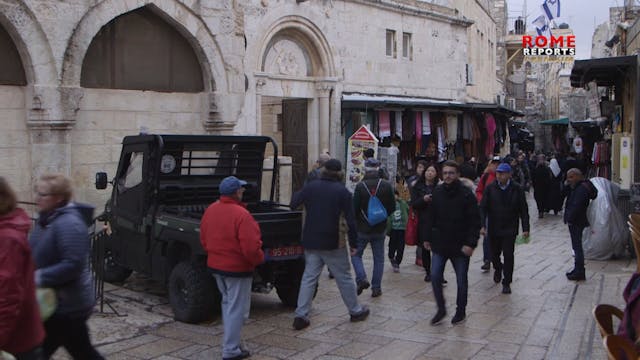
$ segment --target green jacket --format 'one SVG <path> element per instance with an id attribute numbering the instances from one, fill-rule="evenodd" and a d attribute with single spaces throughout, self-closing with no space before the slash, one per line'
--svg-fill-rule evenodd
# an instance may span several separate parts
<path id="1" fill-rule="evenodd" d="M 391 213 L 388 218 L 387 225 L 387 234 L 390 234 L 391 230 L 406 230 L 406 227 L 408 219 L 408 205 L 405 200 L 399 199 L 395 201 L 396 203 L 395 211 Z"/>

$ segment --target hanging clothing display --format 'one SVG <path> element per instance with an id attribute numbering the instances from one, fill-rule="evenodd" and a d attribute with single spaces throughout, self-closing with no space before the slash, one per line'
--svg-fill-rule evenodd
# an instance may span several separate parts
<path id="1" fill-rule="evenodd" d="M 389 137 L 391 136 L 390 112 L 385 110 L 379 110 L 378 113 L 378 126 L 379 130 L 378 134 L 380 138 Z"/>
<path id="2" fill-rule="evenodd" d="M 470 113 L 469 114 L 468 112 L 463 114 L 462 129 L 462 138 L 465 140 L 471 141 L 473 139 L 473 135 L 472 126 L 473 119 Z"/>
<path id="3" fill-rule="evenodd" d="M 486 112 L 485 117 L 487 136 L 487 141 L 485 147 L 485 156 L 490 157 L 493 155 L 495 146 L 495 136 L 496 124 L 495 119 L 492 114 Z"/>
<path id="4" fill-rule="evenodd" d="M 457 138 L 458 128 L 458 119 L 457 115 L 453 114 L 447 114 L 446 117 L 447 130 L 446 135 L 446 142 L 449 143 L 453 143 L 455 142 Z"/>
<path id="5" fill-rule="evenodd" d="M 403 137 L 403 131 L 402 112 L 400 111 L 396 111 L 394 112 L 395 118 L 395 135 L 397 135 L 401 140 Z"/>
<path id="6" fill-rule="evenodd" d="M 438 155 L 438 162 L 441 162 L 446 160 L 447 159 L 445 142 L 444 126 L 439 126 L 435 129 L 437 129 L 438 145 L 437 143 Z"/>
<path id="7" fill-rule="evenodd" d="M 415 153 L 421 153 L 422 151 L 422 136 L 423 132 L 422 131 L 423 127 L 422 112 L 416 112 L 415 115 L 415 134 L 416 138 L 415 149 Z"/>

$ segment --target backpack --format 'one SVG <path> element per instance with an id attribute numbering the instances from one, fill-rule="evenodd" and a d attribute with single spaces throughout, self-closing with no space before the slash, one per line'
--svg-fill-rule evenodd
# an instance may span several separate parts
<path id="1" fill-rule="evenodd" d="M 376 195 L 380 184 L 382 180 L 379 179 L 375 190 L 372 194 L 364 183 L 363 181 L 362 185 L 367 189 L 367 193 L 370 195 L 367 207 L 367 211 L 361 210 L 364 217 L 370 226 L 374 226 L 378 224 L 387 220 L 388 216 L 387 212 L 385 208 L 380 200 Z"/>

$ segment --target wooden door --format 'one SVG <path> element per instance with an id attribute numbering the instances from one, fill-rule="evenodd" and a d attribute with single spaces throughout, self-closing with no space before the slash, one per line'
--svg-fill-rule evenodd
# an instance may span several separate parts
<path id="1" fill-rule="evenodd" d="M 282 113 L 283 123 L 282 127 L 283 137 L 282 151 L 283 155 L 292 157 L 292 172 L 293 190 L 294 192 L 302 188 L 308 173 L 307 165 L 308 161 L 308 156 L 307 147 L 308 143 L 307 126 L 307 99 L 285 99 L 283 102 Z"/>

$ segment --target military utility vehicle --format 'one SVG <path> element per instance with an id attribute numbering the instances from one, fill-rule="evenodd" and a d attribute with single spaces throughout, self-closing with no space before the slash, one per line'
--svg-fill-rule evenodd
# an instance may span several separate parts
<path id="1" fill-rule="evenodd" d="M 166 284 L 170 303 L 176 320 L 191 323 L 203 321 L 211 317 L 219 306 L 220 296 L 214 279 L 207 271 L 206 256 L 199 239 L 200 219 L 207 207 L 219 197 L 218 187 L 223 178 L 233 175 L 248 182 L 243 201 L 260 226 L 266 261 L 254 272 L 253 291 L 268 292 L 274 287 L 284 305 L 295 306 L 304 266 L 303 250 L 300 244 L 302 217 L 302 211 L 293 211 L 273 201 L 277 176 L 277 145 L 271 138 L 260 136 L 166 135 L 138 135 L 125 137 L 115 178 L 109 181 L 106 172 L 96 173 L 96 189 L 106 189 L 108 182 L 112 184 L 112 194 L 100 219 L 106 221 L 108 234 L 101 249 L 100 272 L 106 282 L 124 282 L 134 270 Z M 261 200 L 264 156 L 269 143 L 272 147 L 275 161 L 267 199 Z"/>

